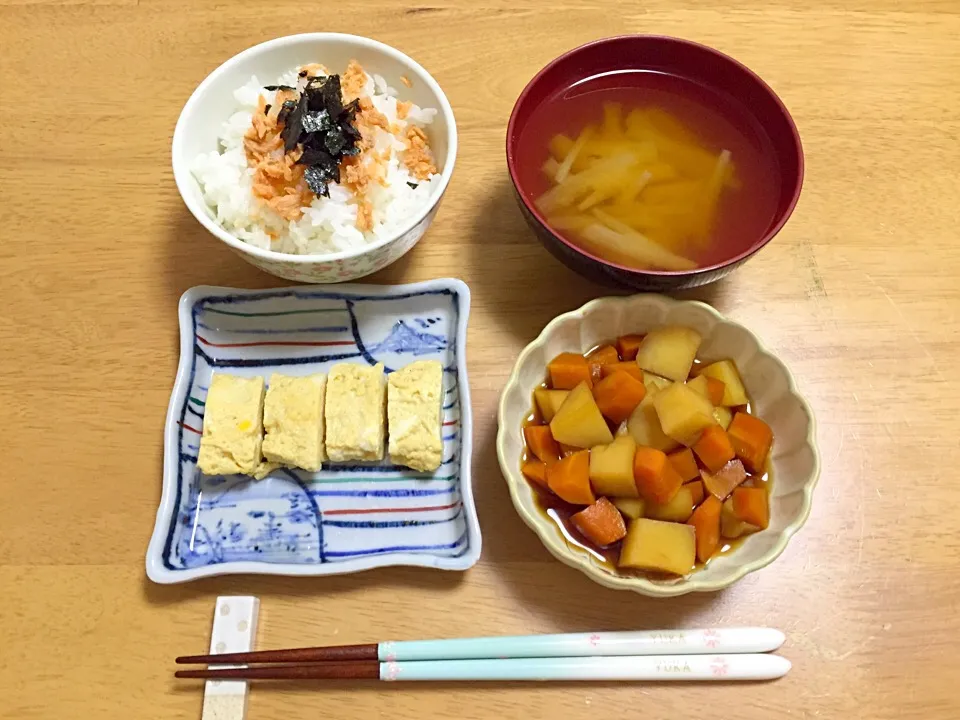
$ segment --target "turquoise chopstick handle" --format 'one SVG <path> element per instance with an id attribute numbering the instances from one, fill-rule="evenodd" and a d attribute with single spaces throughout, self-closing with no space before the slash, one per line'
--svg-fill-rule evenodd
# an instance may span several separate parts
<path id="1" fill-rule="evenodd" d="M 719 653 L 760 653 L 775 650 L 784 643 L 784 635 L 780 631 L 769 628 L 732 628 L 728 629 L 698 629 L 671 631 L 639 631 L 580 633 L 390 642 L 380 643 L 378 654 L 381 662 L 402 661 L 528 658 L 683 654 L 687 655 Z"/>

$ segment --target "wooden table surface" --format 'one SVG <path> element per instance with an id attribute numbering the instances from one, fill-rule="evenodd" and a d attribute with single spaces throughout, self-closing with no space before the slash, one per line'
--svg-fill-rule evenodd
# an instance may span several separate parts
<path id="1" fill-rule="evenodd" d="M 953 0 L 774 0 L 705 4 L 691 0 L 640 3 L 431 0 L 424 6 L 345 0 L 328 16 L 318 2 L 218 3 L 205 0 L 0 0 L 0 266 L 4 303 L 0 319 L 0 372 L 8 453 L 0 477 L 0 718 L 197 718 L 202 692 L 172 679 L 172 657 L 207 646 L 215 596 L 253 593 L 262 599 L 260 647 L 481 634 L 748 624 L 784 629 L 793 671 L 780 682 L 750 686 L 474 685 L 254 688 L 249 718 L 526 718 L 627 717 L 956 718 L 960 630 L 960 488 L 957 484 L 960 376 L 950 364 L 960 351 L 960 141 L 960 6 Z M 169 163 L 171 133 L 182 105 L 207 72 L 238 51 L 265 39 L 310 29 L 354 32 L 386 41 L 418 59 L 444 87 L 457 114 L 461 144 L 456 173 L 433 228 L 409 255 L 371 280 L 386 284 L 458 275 L 473 289 L 468 358 L 476 428 L 473 467 L 484 545 L 482 561 L 466 574 L 397 568 L 325 579 L 226 577 L 177 586 L 153 586 L 144 575 L 144 556 L 160 494 L 162 425 L 177 361 L 177 298 L 196 283 L 268 288 L 282 283 L 242 262 L 196 223 L 178 198 Z M 803 137 L 808 169 L 803 195 L 791 222 L 770 246 L 726 281 L 687 295 L 705 300 L 757 332 L 791 367 L 817 415 L 823 471 L 810 520 L 777 562 L 722 593 L 661 601 L 604 589 L 553 559 L 513 510 L 494 455 L 497 397 L 517 354 L 552 317 L 606 291 L 580 279 L 551 258 L 527 230 L 513 201 L 503 156 L 504 124 L 522 86 L 545 62 L 583 41 L 624 32 L 666 33 L 704 42 L 739 58 L 765 78 L 789 106 Z"/>

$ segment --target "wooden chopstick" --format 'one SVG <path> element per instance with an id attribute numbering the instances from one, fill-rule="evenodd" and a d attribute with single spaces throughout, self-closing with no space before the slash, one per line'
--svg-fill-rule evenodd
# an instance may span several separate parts
<path id="1" fill-rule="evenodd" d="M 461 660 L 504 658 L 520 658 L 677 655 L 760 653 L 776 650 L 785 640 L 783 633 L 772 628 L 736 628 L 582 633 L 390 642 L 372 644 L 314 647 L 241 653 L 182 656 L 175 659 L 178 664 L 224 664 L 385 661 Z"/>
<path id="2" fill-rule="evenodd" d="M 224 664 L 330 662 L 378 661 L 378 644 L 358 644 L 353 645 L 314 647 L 233 653 L 181 656 L 176 658 L 176 664 Z"/>
<path id="3" fill-rule="evenodd" d="M 380 679 L 380 662 L 370 661 L 340 663 L 334 662 L 326 662 L 318 664 L 294 665 L 272 665 L 244 668 L 219 668 L 200 670 L 180 670 L 175 673 L 175 677 L 185 679 L 220 679 L 265 680 L 340 679 Z"/>

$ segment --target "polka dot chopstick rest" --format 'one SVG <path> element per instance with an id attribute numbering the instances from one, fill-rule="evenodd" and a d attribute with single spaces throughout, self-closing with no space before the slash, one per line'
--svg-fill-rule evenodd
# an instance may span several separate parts
<path id="1" fill-rule="evenodd" d="M 216 654 L 248 652 L 254 649 L 259 609 L 259 598 L 247 596 L 222 596 L 217 599 L 214 616 L 209 653 Z M 244 720 L 249 690 L 247 682 L 234 680 L 208 680 L 205 685 L 202 720 Z M 215 667 L 244 667 L 233 665 L 219 665 Z"/>

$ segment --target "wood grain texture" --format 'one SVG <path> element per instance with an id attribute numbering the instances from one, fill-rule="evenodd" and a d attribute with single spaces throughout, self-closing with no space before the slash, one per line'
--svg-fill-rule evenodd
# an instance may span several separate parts
<path id="1" fill-rule="evenodd" d="M 174 656 L 205 649 L 216 594 L 256 594 L 262 599 L 260 648 L 483 634 L 735 624 L 773 625 L 786 631 L 793 672 L 780 682 L 751 686 L 415 686 L 256 687 L 251 696 L 250 719 L 328 716 L 342 718 L 556 718 L 625 717 L 957 718 L 960 710 L 955 684 L 960 658 L 960 488 L 957 484 L 960 380 L 951 363 L 960 353 L 960 42 L 960 8 L 954 0 L 746 0 L 742 2 L 557 0 L 548 9 L 533 0 L 425 0 L 423 5 L 345 0 L 332 18 L 311 4 L 157 0 L 0 0 L 0 282 L 2 286 L 0 377 L 6 420 L 6 459 L 0 483 L 0 718 L 197 718 L 202 700 L 196 684 L 173 681 Z M 372 279 L 386 283 L 459 275 L 474 292 L 468 357 L 476 431 L 473 467 L 484 542 L 482 562 L 465 575 L 399 568 L 329 579 L 223 578 L 164 588 L 147 582 L 142 564 L 160 493 L 162 424 L 177 360 L 176 302 L 181 292 L 198 283 L 267 288 L 279 282 L 242 262 L 195 223 L 178 198 L 169 166 L 169 143 L 180 107 L 202 77 L 233 53 L 267 38 L 313 29 L 350 31 L 384 40 L 417 58 L 446 89 L 459 121 L 461 151 L 455 175 L 433 228 L 411 254 Z M 659 601 L 605 589 L 552 559 L 512 509 L 494 454 L 495 402 L 517 354 L 553 316 L 606 292 L 572 275 L 538 246 L 513 204 L 502 153 L 509 108 L 525 83 L 546 61 L 580 42 L 622 32 L 669 33 L 708 43 L 745 61 L 780 93 L 802 132 L 809 172 L 796 214 L 774 243 L 727 280 L 692 294 L 755 330 L 790 366 L 818 415 L 824 469 L 810 521 L 775 564 L 720 594 Z"/>

